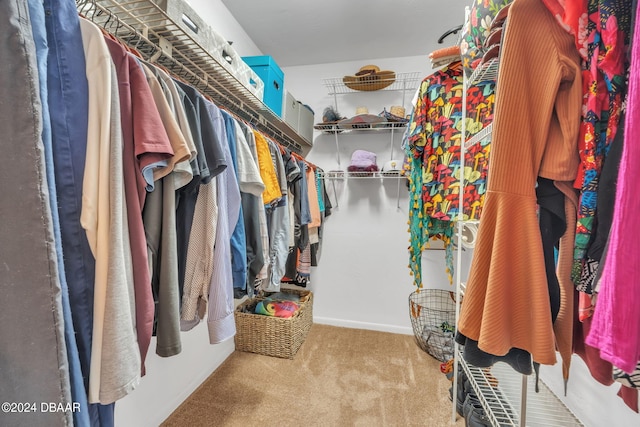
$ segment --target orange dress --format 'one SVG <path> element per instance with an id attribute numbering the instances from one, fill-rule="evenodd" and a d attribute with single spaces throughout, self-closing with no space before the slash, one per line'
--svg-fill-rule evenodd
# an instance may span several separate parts
<path id="1" fill-rule="evenodd" d="M 570 279 L 576 196 L 570 185 L 576 176 L 579 160 L 577 148 L 582 96 L 580 60 L 573 38 L 557 22 L 540 0 L 517 0 L 511 5 L 502 48 L 496 94 L 496 104 L 487 192 L 478 237 L 458 326 L 459 333 L 477 342 L 480 349 L 494 355 L 504 355 L 513 347 L 531 352 L 534 361 L 543 364 L 554 364 L 556 360 L 556 345 L 562 356 L 566 378 L 571 356 L 573 297 L 574 289 Z M 557 273 L 561 288 L 561 307 L 556 323 L 552 324 L 550 303 L 537 210 L 535 188 L 538 175 L 551 180 L 565 195 L 567 230 L 562 239 Z"/>

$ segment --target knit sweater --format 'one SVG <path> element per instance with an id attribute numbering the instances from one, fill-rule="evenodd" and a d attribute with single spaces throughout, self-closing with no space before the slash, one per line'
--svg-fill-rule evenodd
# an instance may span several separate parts
<path id="1" fill-rule="evenodd" d="M 516 0 L 511 7 L 503 41 L 497 87 L 497 96 L 487 194 L 477 241 L 458 327 L 460 333 L 478 342 L 480 350 L 496 355 L 505 355 L 512 347 L 530 351 L 535 362 L 552 365 L 556 360 L 556 340 L 563 356 L 566 378 L 570 357 L 573 292 L 570 277 L 572 238 L 571 223 L 575 221 L 574 195 L 569 188 L 576 175 L 578 164 L 577 144 L 582 93 L 579 56 L 572 38 L 556 21 L 540 0 Z M 538 176 L 553 180 L 566 196 L 567 233 L 562 237 L 558 273 L 561 289 L 561 306 L 554 333 L 540 231 L 537 215 L 535 185 Z"/>

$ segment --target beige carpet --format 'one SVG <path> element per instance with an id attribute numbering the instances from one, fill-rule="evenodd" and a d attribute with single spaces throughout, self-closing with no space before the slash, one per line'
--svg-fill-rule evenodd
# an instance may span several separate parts
<path id="1" fill-rule="evenodd" d="M 293 360 L 283 359 L 236 351 L 164 422 L 163 426 L 369 426 L 451 426 L 451 404 L 448 397 L 449 382 L 439 370 L 439 362 L 420 349 L 412 336 L 336 327 L 314 324 L 306 340 Z M 464 420 L 459 417 L 456 426 L 464 425 Z"/>

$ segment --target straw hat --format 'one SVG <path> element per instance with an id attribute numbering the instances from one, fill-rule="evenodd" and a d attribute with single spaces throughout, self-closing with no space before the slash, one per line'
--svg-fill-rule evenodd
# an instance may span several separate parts
<path id="1" fill-rule="evenodd" d="M 382 117 L 370 114 L 368 108 L 363 106 L 361 106 L 356 108 L 356 111 L 354 116 L 348 119 L 345 119 L 338 122 L 340 128 L 347 129 L 361 129 L 375 127 L 375 125 L 385 121 Z"/>
<path id="2" fill-rule="evenodd" d="M 387 70 L 381 71 L 379 67 L 375 65 L 365 65 L 353 76 L 344 76 L 343 81 L 346 86 L 354 90 L 365 91 L 374 91 L 383 89 L 394 83 L 396 77 L 395 72 Z"/>
<path id="3" fill-rule="evenodd" d="M 354 75 L 358 76 L 362 76 L 365 75 L 374 74 L 378 72 L 380 72 L 380 68 L 378 66 L 374 65 L 366 65 L 362 67 L 361 67 L 357 73 Z"/>
<path id="4" fill-rule="evenodd" d="M 397 117 L 401 118 L 405 118 L 405 108 L 401 106 L 391 106 L 390 111 L 391 114 Z"/>
<path id="5" fill-rule="evenodd" d="M 398 106 L 392 106 L 388 112 L 385 107 L 382 112 L 378 115 L 385 118 L 387 122 L 406 123 L 409 121 L 405 116 L 405 111 L 404 107 Z"/>

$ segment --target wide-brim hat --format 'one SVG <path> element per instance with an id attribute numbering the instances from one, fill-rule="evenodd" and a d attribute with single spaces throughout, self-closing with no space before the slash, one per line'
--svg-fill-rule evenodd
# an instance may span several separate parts
<path id="1" fill-rule="evenodd" d="M 364 65 L 354 76 L 344 76 L 343 81 L 346 86 L 351 89 L 361 91 L 374 91 L 383 89 L 389 86 L 395 82 L 396 76 L 395 71 L 385 70 L 381 70 L 377 65 Z"/>
<path id="2" fill-rule="evenodd" d="M 371 114 L 359 114 L 350 118 L 339 121 L 338 124 L 339 127 L 345 129 L 365 129 L 375 127 L 380 123 L 385 122 L 385 119 L 379 116 Z"/>

